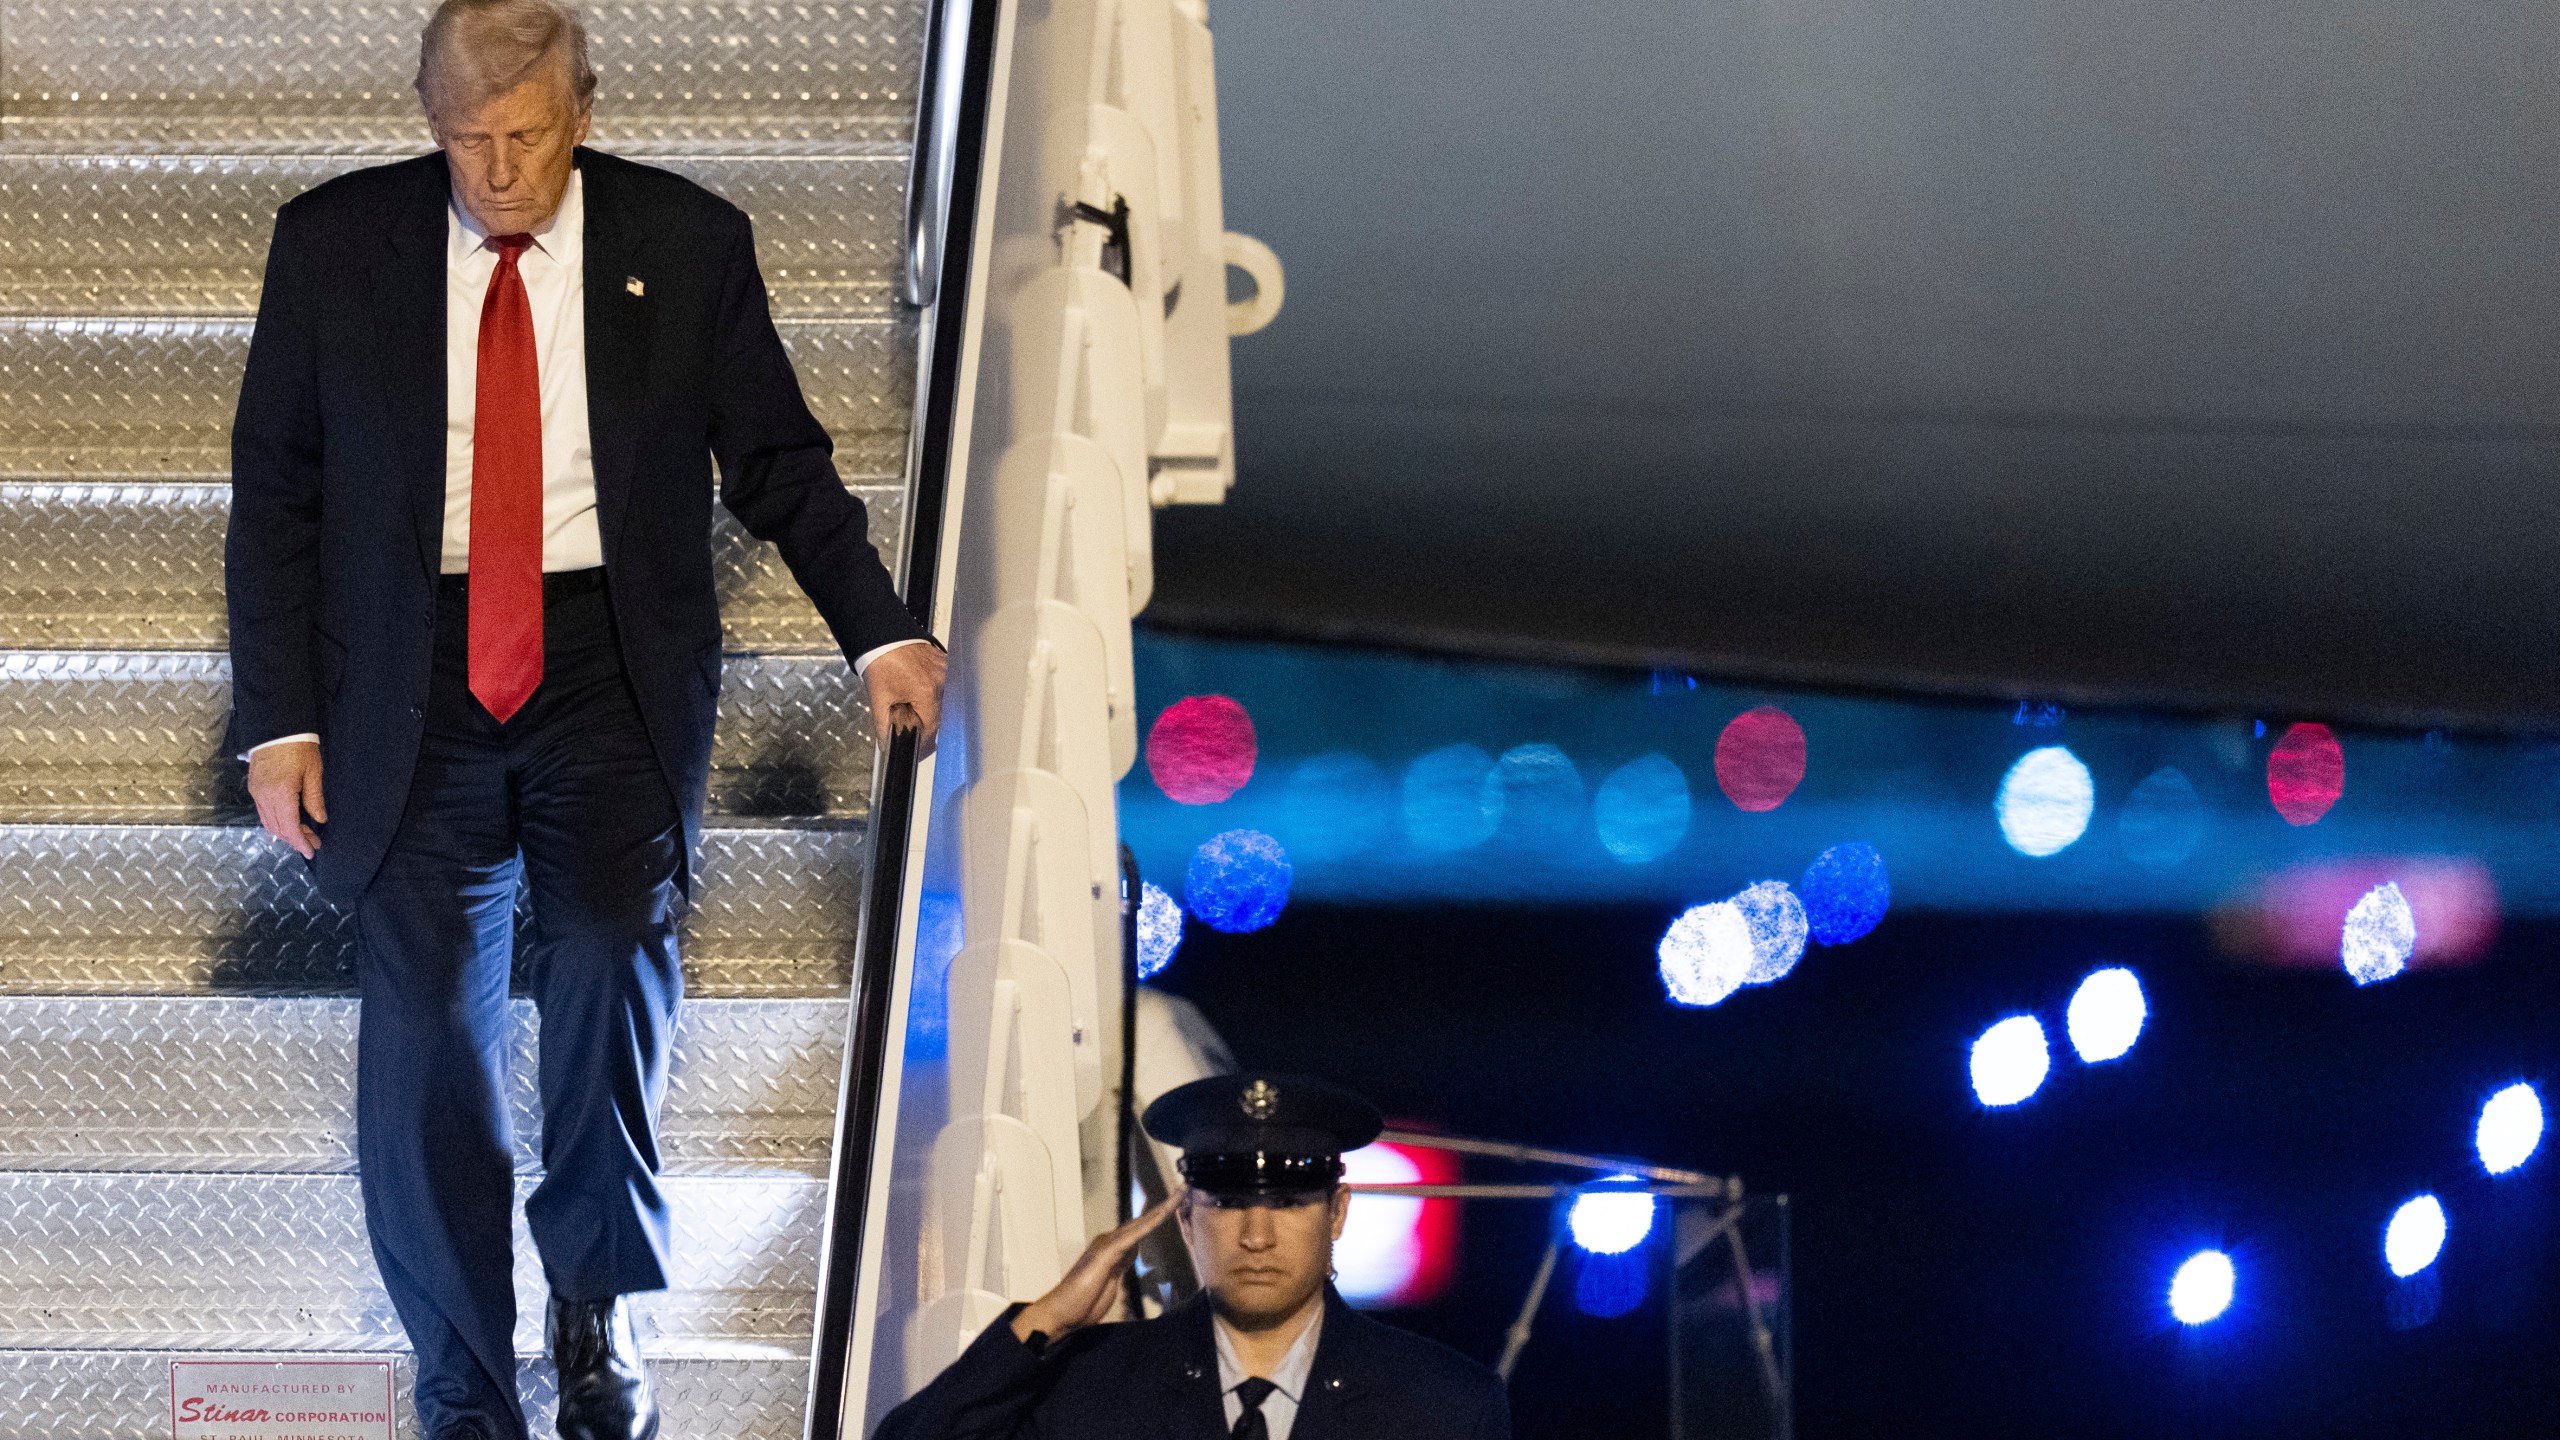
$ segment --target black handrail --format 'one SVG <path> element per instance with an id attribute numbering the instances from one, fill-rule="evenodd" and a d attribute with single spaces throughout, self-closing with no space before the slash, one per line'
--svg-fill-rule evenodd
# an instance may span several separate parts
<path id="1" fill-rule="evenodd" d="M 853 1001 L 831 1167 L 831 1203 L 821 1253 L 818 1302 L 804 1433 L 806 1440 L 843 1440 L 863 1419 L 844 1415 L 851 1367 L 871 1360 L 850 1353 L 861 1272 L 871 1237 L 863 1233 L 876 1179 L 871 1166 L 884 1118 L 881 1112 L 911 830 L 918 816 L 916 736 L 911 731 L 893 737 L 876 770 L 868 838 L 868 877 L 856 945 Z M 940 134 L 948 153 L 924 157 L 947 168 L 950 177 L 935 257 L 940 273 L 924 323 L 914 442 L 910 452 L 904 598 L 910 614 L 929 632 L 935 625 L 947 494 L 952 484 L 957 417 L 967 398 L 959 390 L 994 54 L 1002 0 L 970 0 L 966 49 L 957 68 L 938 53 L 931 65 L 934 91 L 957 86 L 956 124 Z M 927 94 L 919 118 L 933 113 L 936 98 Z M 939 30 L 943 9 L 937 5 L 932 22 Z"/>

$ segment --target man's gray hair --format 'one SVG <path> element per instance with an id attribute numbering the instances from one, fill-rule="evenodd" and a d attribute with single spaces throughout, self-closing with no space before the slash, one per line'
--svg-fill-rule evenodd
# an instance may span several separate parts
<path id="1" fill-rule="evenodd" d="M 598 81 L 589 59 L 587 33 L 577 8 L 555 0 L 442 0 L 423 30 L 416 87 L 429 117 L 461 117 L 530 80 L 543 65 L 565 55 L 576 105 L 589 105 Z"/>

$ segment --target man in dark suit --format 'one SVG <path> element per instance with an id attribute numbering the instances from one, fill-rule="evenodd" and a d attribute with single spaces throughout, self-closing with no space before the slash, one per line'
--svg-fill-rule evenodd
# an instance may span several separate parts
<path id="1" fill-rule="evenodd" d="M 1340 1152 L 1369 1143 L 1382 1129 L 1377 1111 L 1349 1092 L 1306 1077 L 1246 1073 L 1196 1081 L 1161 1096 L 1142 1117 L 1148 1133 L 1180 1148 L 1185 1190 L 1095 1241 L 1049 1293 L 998 1318 L 938 1379 L 886 1417 L 876 1440 L 1454 1440 L 1508 1440 L 1511 1422 L 1502 1382 L 1488 1369 L 1452 1350 L 1360 1315 L 1330 1285 L 1331 1250 L 1349 1213 Z M 1203 1293 L 1155 1320 L 1103 1325 L 1120 1299 L 1119 1277 L 1134 1247 L 1170 1213 L 1176 1214 Z"/>
<path id="2" fill-rule="evenodd" d="M 655 1130 L 681 982 L 675 928 L 703 806 L 722 651 L 709 541 L 715 456 L 722 503 L 779 551 L 865 679 L 876 724 L 936 728 L 944 661 L 896 594 L 772 326 L 745 215 L 683 178 L 583 149 L 595 80 L 575 12 L 550 0 L 444 0 L 424 32 L 418 86 L 439 151 L 322 184 L 279 212 L 235 427 L 227 580 L 234 695 L 230 748 L 250 754 L 249 786 L 265 827 L 307 859 L 325 896 L 355 911 L 360 939 L 358 1158 L 371 1246 L 417 1356 L 416 1404 L 427 1440 L 523 1440 L 528 1431 L 515 1385 L 505 1015 L 516 891 L 532 895 L 546 1174 L 526 1208 L 552 1294 L 547 1319 L 565 1440 L 653 1436 L 658 1417 L 620 1296 L 665 1287 L 668 1229 Z"/>

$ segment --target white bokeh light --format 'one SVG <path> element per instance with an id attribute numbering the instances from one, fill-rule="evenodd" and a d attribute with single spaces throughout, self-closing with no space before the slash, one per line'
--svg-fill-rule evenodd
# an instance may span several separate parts
<path id="1" fill-rule="evenodd" d="M 2346 915 L 2341 940 L 2341 964 L 2359 986 L 2386 980 L 2401 973 L 2416 949 L 2416 923 L 2411 905 L 2395 882 L 2384 882 L 2359 899 Z"/>
<path id="2" fill-rule="evenodd" d="M 2209 1322 L 2224 1313 L 2233 1299 L 2236 1280 L 2235 1270 L 2228 1256 L 2217 1249 L 2197 1252 L 2181 1265 L 2173 1278 L 2169 1298 L 2172 1313 L 2180 1323 L 2192 1326 Z"/>
<path id="3" fill-rule="evenodd" d="M 1138 977 L 1142 980 L 1150 979 L 1165 968 L 1182 942 L 1184 919 L 1181 907 L 1168 892 L 1151 882 L 1142 882 L 1142 896 L 1137 919 Z"/>
<path id="4" fill-rule="evenodd" d="M 2475 1131 L 2475 1147 L 2483 1165 L 2490 1174 L 2504 1174 L 2521 1166 L 2538 1148 L 2545 1126 L 2544 1107 L 2536 1091 L 2530 1084 L 2516 1083 L 2497 1092 L 2484 1104 Z"/>
<path id="5" fill-rule="evenodd" d="M 2423 1193 L 2402 1204 L 2390 1219 L 2384 1235 L 2384 1252 L 2387 1266 L 2396 1277 L 2407 1278 L 2435 1263 L 2446 1239 L 2446 1216 L 2436 1196 Z"/>
<path id="6" fill-rule="evenodd" d="M 2111 967 L 2089 974 L 2075 991 L 2066 1011 L 2066 1030 L 2076 1053 L 2085 1064 L 2112 1061 L 2131 1051 L 2147 1020 L 2147 1005 L 2139 980 L 2129 968 Z"/>
<path id="7" fill-rule="evenodd" d="M 1742 978 L 1745 985 L 1766 984 L 1785 977 L 1801 959 L 1808 944 L 1810 928 L 1806 910 L 1794 890 L 1781 880 L 1766 880 L 1747 887 L 1732 898 L 1731 903 L 1742 913 L 1749 928 L 1753 957 Z"/>
<path id="8" fill-rule="evenodd" d="M 2051 1068 L 2047 1041 L 2041 1022 L 2028 1015 L 2008 1017 L 1992 1025 L 1972 1044 L 1969 1069 L 1975 1094 L 1983 1105 L 1995 1108 L 2020 1103 L 2037 1092 Z"/>
<path id="9" fill-rule="evenodd" d="M 1742 911 L 1729 900 L 1690 908 L 1672 923 L 1658 946 L 1659 972 L 1671 1001 L 1685 1006 L 1702 1007 L 1718 1004 L 1741 986 L 1754 961 L 1751 929 Z"/>
<path id="10" fill-rule="evenodd" d="M 1642 1193 L 1613 1193 L 1601 1186 L 1577 1195 L 1568 1212 L 1568 1226 L 1575 1245 L 1588 1253 L 1612 1255 L 1625 1253 L 1645 1241 L 1655 1223 L 1655 1197 Z M 1635 1175 L 1612 1176 L 1610 1181 L 1625 1184 L 1637 1181 Z"/>
<path id="11" fill-rule="evenodd" d="M 1332 1251 L 1338 1286 L 1344 1297 L 1360 1304 L 1392 1298 L 1412 1285 L 1424 1261 L 1419 1230 L 1425 1200 L 1415 1196 L 1363 1194 L 1352 1196 L 1341 1236 L 1335 1242 Z M 1343 1154 L 1346 1184 L 1413 1184 L 1423 1178 L 1414 1160 L 1390 1146 L 1373 1144 Z"/>
<path id="12" fill-rule="evenodd" d="M 2051 857 L 2074 843 L 2085 833 L 2094 809 L 2094 783 L 2088 768 L 2066 747 L 2048 746 L 2032 750 L 2015 762 L 2003 779 L 1996 801 L 1996 814 L 2004 839 L 2015 851 L 2033 858 Z"/>

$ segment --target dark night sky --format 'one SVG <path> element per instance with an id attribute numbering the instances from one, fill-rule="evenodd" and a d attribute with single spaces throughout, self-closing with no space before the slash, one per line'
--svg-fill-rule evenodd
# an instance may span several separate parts
<path id="1" fill-rule="evenodd" d="M 2560 1411 L 2560 1174 L 2547 1153 L 2513 1177 L 2486 1178 L 2469 1148 L 2479 1101 L 2510 1078 L 2560 1075 L 2560 971 L 2548 964 L 2549 926 L 2514 927 L 2481 965 L 2357 991 L 2332 975 L 2240 968 L 2215 956 L 2201 924 L 2103 917 L 1895 915 L 1865 941 L 1812 953 L 1788 980 L 1703 1012 L 1667 1007 L 1646 959 L 1670 913 L 1657 908 L 1298 908 L 1263 933 L 1225 937 L 1196 924 L 1161 984 L 1198 1002 L 1249 1065 L 1320 1071 L 1362 1088 L 1395 1115 L 1456 1130 L 1734 1172 L 1793 1205 L 1799 1433 L 1809 1439 L 1878 1435 L 2543 1435 Z M 1524 1438 L 1659 1433 L 1663 1403 L 1659 1312 L 1592 1321 L 1560 1299 L 1548 1311 L 1515 1390 Z M 2059 1043 L 2053 1078 L 2021 1108 L 1983 1111 L 1966 1088 L 1964 1047 L 1987 1022 L 2017 1007 L 2056 1016 L 2078 977 L 2101 962 L 2135 965 L 2150 991 L 2151 1026 L 2127 1060 L 2085 1068 Z M 1482 1211 L 1469 1216 L 1462 1288 L 1405 1321 L 1482 1357 L 1494 1355 L 1542 1242 L 1543 1216 Z M 2453 1217 L 2433 1321 L 2398 1331 L 2378 1244 L 2382 1219 L 2418 1189 L 2435 1190 Z M 2165 1288 L 2178 1259 L 2207 1244 L 2229 1249 L 2240 1267 L 2240 1298 L 2223 1322 L 2188 1334 L 2166 1316 Z"/>

